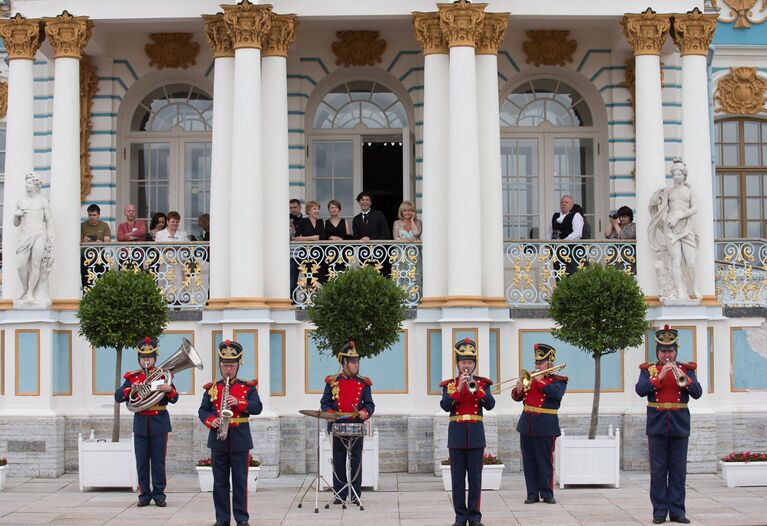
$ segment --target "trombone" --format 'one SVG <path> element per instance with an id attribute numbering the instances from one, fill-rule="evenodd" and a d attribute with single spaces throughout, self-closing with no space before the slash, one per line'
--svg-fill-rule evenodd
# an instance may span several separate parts
<path id="1" fill-rule="evenodd" d="M 523 386 L 525 393 L 529 391 L 533 378 L 540 376 L 544 376 L 561 370 L 565 368 L 567 364 L 563 363 L 540 371 L 535 371 L 531 373 L 525 369 L 521 369 L 520 376 L 499 382 L 496 386 L 520 380 Z M 516 385 L 512 385 L 496 390 L 495 395 L 509 389 L 512 389 Z"/>

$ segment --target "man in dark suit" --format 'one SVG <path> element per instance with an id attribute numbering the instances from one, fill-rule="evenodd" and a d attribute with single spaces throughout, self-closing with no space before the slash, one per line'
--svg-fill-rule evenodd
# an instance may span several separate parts
<path id="1" fill-rule="evenodd" d="M 388 223 L 383 213 L 377 210 L 371 209 L 372 201 L 372 197 L 370 193 L 366 192 L 360 192 L 356 199 L 362 212 L 353 218 L 352 224 L 353 236 L 355 240 L 367 241 L 374 240 L 388 240 L 392 239 Z"/>

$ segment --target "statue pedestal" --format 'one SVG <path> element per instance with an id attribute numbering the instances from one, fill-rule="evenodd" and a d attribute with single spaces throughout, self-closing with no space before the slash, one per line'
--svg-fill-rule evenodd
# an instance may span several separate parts
<path id="1" fill-rule="evenodd" d="M 702 299 L 698 298 L 665 298 L 661 297 L 660 300 L 661 304 L 667 306 L 695 306 L 700 305 Z"/>

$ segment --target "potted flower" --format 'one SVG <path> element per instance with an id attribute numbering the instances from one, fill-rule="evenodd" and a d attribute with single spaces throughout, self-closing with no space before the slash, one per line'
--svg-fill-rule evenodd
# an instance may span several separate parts
<path id="1" fill-rule="evenodd" d="M 6 468 L 8 463 L 6 458 L 0 458 L 0 492 L 4 489 L 6 481 Z"/>
<path id="2" fill-rule="evenodd" d="M 502 479 L 502 474 L 505 466 L 498 457 L 488 453 L 483 455 L 483 466 L 481 490 L 500 490 Z M 450 469 L 450 458 L 441 461 L 441 469 L 444 488 L 447 492 L 452 490 L 452 483 Z M 468 488 L 468 480 L 466 483 Z"/>
<path id="3" fill-rule="evenodd" d="M 196 468 L 201 492 L 213 492 L 212 458 L 208 457 L 206 458 L 198 459 Z M 260 473 L 260 461 L 254 457 L 250 457 L 248 471 L 248 492 L 255 492 L 257 489 L 257 484 Z"/>
<path id="4" fill-rule="evenodd" d="M 746 486 L 767 486 L 767 453 L 745 451 L 747 452 L 733 452 L 721 459 L 722 475 L 727 487 Z"/>

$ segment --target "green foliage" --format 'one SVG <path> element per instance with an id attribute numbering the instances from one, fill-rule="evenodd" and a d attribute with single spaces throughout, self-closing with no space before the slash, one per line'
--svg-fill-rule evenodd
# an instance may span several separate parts
<path id="1" fill-rule="evenodd" d="M 644 295 L 633 277 L 613 267 L 605 267 L 598 264 L 592 264 L 564 279 L 558 284 L 550 300 L 550 315 L 559 326 L 552 333 L 559 339 L 572 345 L 593 356 L 610 354 L 626 348 L 639 346 L 650 325 L 646 320 L 646 307 Z"/>
<path id="2" fill-rule="evenodd" d="M 79 334 L 96 347 L 110 347 L 114 348 L 134 346 L 146 336 L 156 338 L 161 334 L 168 322 L 166 302 L 150 274 L 142 272 L 124 271 L 109 271 L 97 281 L 93 287 L 83 296 L 77 316 L 80 322 Z"/>
<path id="3" fill-rule="evenodd" d="M 374 357 L 398 341 L 400 325 L 404 317 L 404 306 L 405 294 L 393 281 L 383 276 L 373 267 L 365 266 L 357 268 L 350 268 L 327 283 L 315 294 L 309 313 L 311 320 L 317 327 L 312 336 L 320 351 L 335 354 L 351 339 L 356 343 L 356 349 L 361 357 Z"/>

